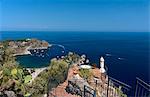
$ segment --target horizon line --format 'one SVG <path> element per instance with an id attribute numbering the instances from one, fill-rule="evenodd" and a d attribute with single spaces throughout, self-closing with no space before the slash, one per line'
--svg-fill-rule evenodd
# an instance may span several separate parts
<path id="1" fill-rule="evenodd" d="M 94 31 L 90 30 L 92 31 L 81 30 L 83 31 L 79 30 L 74 31 L 70 30 L 71 31 L 68 30 L 64 31 L 66 30 L 59 31 L 61 30 L 4 30 L 0 31 L 1 32 L 14 32 L 12 31 L 19 32 L 41 32 L 39 31 L 44 32 L 107 32 L 105 33 L 110 32 L 123 32 L 121 33 L 126 32 L 138 32 L 136 33 L 143 32 L 150 32 L 150 31 L 96 31 L 92 30 Z"/>

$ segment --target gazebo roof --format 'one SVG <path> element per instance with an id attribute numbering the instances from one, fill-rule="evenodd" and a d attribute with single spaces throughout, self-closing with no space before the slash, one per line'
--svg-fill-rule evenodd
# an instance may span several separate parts
<path id="1" fill-rule="evenodd" d="M 79 68 L 82 69 L 91 69 L 93 67 L 89 65 L 80 65 Z"/>

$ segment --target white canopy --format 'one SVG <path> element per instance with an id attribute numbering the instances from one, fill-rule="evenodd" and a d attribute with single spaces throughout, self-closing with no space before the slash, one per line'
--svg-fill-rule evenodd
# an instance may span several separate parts
<path id="1" fill-rule="evenodd" d="M 80 65 L 80 69 L 90 69 L 93 68 L 89 65 Z"/>

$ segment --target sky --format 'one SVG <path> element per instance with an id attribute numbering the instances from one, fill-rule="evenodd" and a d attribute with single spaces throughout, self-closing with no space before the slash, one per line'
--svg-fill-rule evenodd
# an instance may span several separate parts
<path id="1" fill-rule="evenodd" d="M 125 31 L 132 32 L 149 32 L 150 28 L 149 24 L 150 20 L 150 5 L 149 0 L 0 0 L 0 30 L 3 31 L 40 31 L 93 31 L 110 31 L 127 32 Z"/>

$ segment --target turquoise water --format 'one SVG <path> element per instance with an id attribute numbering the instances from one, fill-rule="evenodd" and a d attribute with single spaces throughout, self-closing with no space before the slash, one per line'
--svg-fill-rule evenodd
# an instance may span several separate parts
<path id="1" fill-rule="evenodd" d="M 23 66 L 30 67 L 38 67 L 47 66 L 51 58 L 62 55 L 65 55 L 68 51 L 72 51 L 77 53 L 80 54 L 86 54 L 91 63 L 95 63 L 99 64 L 99 59 L 101 55 L 105 58 L 105 62 L 108 68 L 108 74 L 113 77 L 122 81 L 129 84 L 130 85 L 135 84 L 135 77 L 139 77 L 144 80 L 144 81 L 149 82 L 149 53 L 150 55 L 149 46 L 149 33 L 143 32 L 121 32 L 123 33 L 115 32 L 38 32 L 26 31 L 22 32 L 18 31 L 16 32 L 1 32 L 1 40 L 12 39 L 33 38 L 41 39 L 47 41 L 51 44 L 59 44 L 64 45 L 65 49 L 57 45 L 54 46 L 44 53 L 49 55 L 47 56 L 42 57 L 34 56 L 21 56 L 17 59 Z M 61 52 L 64 51 L 66 52 Z"/>

